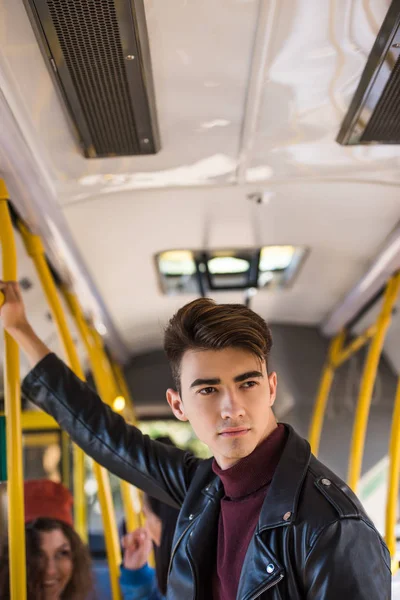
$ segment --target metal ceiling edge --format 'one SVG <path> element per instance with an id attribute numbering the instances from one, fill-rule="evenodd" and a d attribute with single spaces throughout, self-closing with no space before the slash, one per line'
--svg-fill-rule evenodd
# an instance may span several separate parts
<path id="1" fill-rule="evenodd" d="M 328 316 L 321 326 L 321 332 L 325 335 L 331 337 L 340 331 L 373 296 L 400 267 L 400 224 L 399 222 L 385 242 L 378 255 L 373 261 L 365 274 L 346 296 L 333 310 Z"/>
<path id="2" fill-rule="evenodd" d="M 392 0 L 385 18 L 374 43 L 358 85 L 343 121 L 336 139 L 339 144 L 346 145 L 351 145 L 377 143 L 386 143 L 381 141 L 369 139 L 364 139 L 365 133 L 368 129 L 371 121 L 374 117 L 381 101 L 386 92 L 386 87 L 391 78 L 397 62 L 400 56 L 400 48 L 399 44 L 400 36 L 399 28 L 400 24 L 400 0 Z"/>
<path id="3" fill-rule="evenodd" d="M 128 358 L 128 351 L 117 331 L 105 304 L 78 250 L 61 209 L 57 202 L 56 195 L 49 182 L 49 178 L 42 165 L 37 159 L 34 151 L 17 122 L 5 95 L 0 92 L 0 112 L 1 116 L 0 141 L 0 176 L 4 177 L 13 204 L 32 231 L 41 235 L 48 257 L 64 282 L 73 286 L 85 310 L 91 309 L 107 329 L 106 342 L 116 361 L 125 362 Z"/>

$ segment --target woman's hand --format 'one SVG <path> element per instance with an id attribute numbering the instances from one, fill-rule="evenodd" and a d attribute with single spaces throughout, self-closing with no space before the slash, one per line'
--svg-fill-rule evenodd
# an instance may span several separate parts
<path id="1" fill-rule="evenodd" d="M 0 316 L 4 329 L 10 332 L 26 329 L 30 326 L 29 325 L 26 315 L 23 301 L 19 286 L 17 282 L 5 282 L 0 280 L 0 290 L 4 295 L 4 304 L 0 308 Z"/>
<path id="2" fill-rule="evenodd" d="M 122 545 L 124 552 L 123 564 L 126 569 L 138 570 L 147 563 L 149 555 L 152 549 L 152 542 L 150 536 L 145 528 L 140 528 L 126 535 L 122 539 Z"/>

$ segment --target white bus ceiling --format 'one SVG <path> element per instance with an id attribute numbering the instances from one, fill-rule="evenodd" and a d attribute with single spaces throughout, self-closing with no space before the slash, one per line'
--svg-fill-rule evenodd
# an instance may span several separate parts
<path id="1" fill-rule="evenodd" d="M 106 329 L 110 346 L 120 358 L 160 347 L 164 322 L 189 296 L 166 297 L 160 292 L 153 257 L 158 252 L 174 248 L 220 248 L 288 244 L 308 246 L 309 253 L 292 286 L 282 291 L 259 291 L 251 306 L 271 322 L 322 325 L 369 269 L 400 219 L 400 150 L 396 145 L 344 147 L 334 142 L 389 4 L 389 0 L 259 0 L 202 0 L 151 0 L 145 1 L 162 149 L 156 155 L 86 160 L 81 154 L 30 23 L 23 0 L 0 0 L 1 19 L 0 76 L 0 171 L 8 184 L 14 205 L 34 230 L 43 235 L 50 256 L 63 277 L 72 280 L 85 306 Z M 30 311 L 43 335 L 51 336 L 53 325 L 44 319 L 47 309 L 41 294 L 28 290 Z M 395 316 L 387 344 L 390 360 L 400 372 L 400 348 L 393 341 L 400 331 L 400 318 Z M 35 281 L 29 262 L 20 251 L 20 274 Z M 217 301 L 244 301 L 240 292 L 215 293 Z M 261 205 L 247 198 L 254 192 L 264 194 Z M 400 251 L 392 257 L 391 268 L 400 266 Z"/>

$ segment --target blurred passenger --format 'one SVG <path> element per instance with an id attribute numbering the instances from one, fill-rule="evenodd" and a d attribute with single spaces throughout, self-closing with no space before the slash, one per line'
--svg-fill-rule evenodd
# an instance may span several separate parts
<path id="1" fill-rule="evenodd" d="M 125 600 L 160 600 L 165 596 L 167 589 L 168 570 L 170 561 L 173 538 L 177 519 L 179 512 L 178 510 L 151 497 L 144 495 L 143 510 L 146 520 L 146 527 L 138 529 L 125 535 L 122 541 L 124 552 L 123 565 L 121 569 L 121 588 Z M 155 570 L 148 565 L 148 560 L 152 547 L 154 550 Z"/>
<path id="2" fill-rule="evenodd" d="M 73 499 L 71 493 L 61 484 L 48 480 L 31 480 L 24 483 L 25 503 L 25 521 L 27 576 L 27 600 L 86 600 L 93 589 L 90 554 L 73 527 L 72 513 Z M 0 599 L 10 600 L 9 575 L 9 562 L 8 543 L 7 538 L 2 545 L 0 557 Z"/>
<path id="3" fill-rule="evenodd" d="M 146 526 L 124 535 L 122 542 L 124 552 L 123 565 L 121 569 L 121 586 L 125 600 L 160 600 L 166 595 L 168 574 L 173 539 L 179 510 L 172 507 L 144 494 L 143 499 L 143 512 L 146 519 Z M 172 439 L 168 436 L 157 437 L 157 441 L 171 446 L 175 445 Z M 155 569 L 151 568 L 148 564 L 149 553 L 154 549 Z"/>

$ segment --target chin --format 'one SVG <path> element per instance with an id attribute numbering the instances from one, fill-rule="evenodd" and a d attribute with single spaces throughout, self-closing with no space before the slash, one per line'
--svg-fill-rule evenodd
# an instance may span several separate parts
<path id="1" fill-rule="evenodd" d="M 246 444 L 241 443 L 241 441 L 237 439 L 236 443 L 232 444 L 229 454 L 231 454 L 232 458 L 244 458 L 252 453 L 256 449 L 256 444 L 247 442 Z"/>

